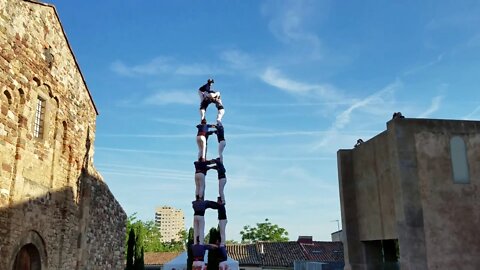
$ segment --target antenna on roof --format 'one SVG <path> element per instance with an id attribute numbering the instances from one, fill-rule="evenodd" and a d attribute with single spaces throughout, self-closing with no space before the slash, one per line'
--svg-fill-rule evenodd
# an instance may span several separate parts
<path id="1" fill-rule="evenodd" d="M 341 231 L 340 230 L 339 220 L 337 219 L 335 220 L 330 221 L 333 222 L 337 222 L 337 231 Z"/>

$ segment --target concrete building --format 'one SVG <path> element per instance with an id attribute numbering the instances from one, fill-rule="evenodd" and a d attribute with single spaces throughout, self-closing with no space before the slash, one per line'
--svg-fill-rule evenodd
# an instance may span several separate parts
<path id="1" fill-rule="evenodd" d="M 342 230 L 338 230 L 338 231 L 331 233 L 331 238 L 333 242 L 343 242 L 344 237 L 343 236 L 343 232 Z"/>
<path id="2" fill-rule="evenodd" d="M 168 206 L 157 207 L 155 214 L 155 222 L 160 231 L 162 238 L 162 242 L 180 241 L 181 239 L 179 232 L 185 229 L 185 220 L 183 211 L 180 209 L 176 209 L 172 207 Z"/>
<path id="3" fill-rule="evenodd" d="M 93 165 L 94 144 L 97 110 L 66 36 L 54 7 L 34 1 L 12 0 L 0 0 L 0 270 L 87 269 L 123 269 L 126 215 Z"/>
<path id="4" fill-rule="evenodd" d="M 474 121 L 415 119 L 395 119 L 388 122 L 386 131 L 350 150 L 338 150 L 338 165 L 342 218 L 344 235 L 345 269 L 380 269 L 384 266 L 405 270 L 422 269 L 454 269 L 471 270 L 480 269 L 480 235 L 477 230 L 480 226 L 480 122 Z"/>

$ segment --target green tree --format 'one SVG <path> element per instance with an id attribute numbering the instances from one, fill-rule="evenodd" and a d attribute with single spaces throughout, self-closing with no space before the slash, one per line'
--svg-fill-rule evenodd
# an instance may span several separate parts
<path id="1" fill-rule="evenodd" d="M 193 256 L 191 246 L 193 245 L 194 241 L 194 230 L 191 226 L 188 233 L 187 242 L 187 246 L 186 244 L 187 252 L 187 270 L 192 270 L 193 258 Z"/>
<path id="2" fill-rule="evenodd" d="M 144 270 L 144 260 L 143 262 L 144 254 L 144 236 L 146 233 L 146 231 L 144 227 L 142 222 L 141 222 L 137 224 L 136 229 L 137 234 L 136 232 L 135 250 L 134 265 L 134 269 L 137 270 Z"/>
<path id="3" fill-rule="evenodd" d="M 143 237 L 144 243 L 143 241 L 144 250 L 147 252 L 159 252 L 164 251 L 165 247 L 163 243 L 161 241 L 161 234 L 157 226 L 156 226 L 154 221 L 145 221 L 147 222 L 142 222 L 142 228 L 144 233 Z"/>
<path id="4" fill-rule="evenodd" d="M 182 230 L 178 233 L 182 236 L 180 241 L 175 241 L 164 243 L 162 243 L 161 239 L 161 235 L 159 230 L 154 221 L 144 221 L 138 220 L 135 213 L 128 217 L 126 226 L 127 228 L 127 233 L 133 228 L 135 232 L 136 237 L 140 239 L 137 254 L 139 251 L 140 253 L 142 246 L 145 252 L 158 252 L 177 251 L 181 251 L 185 250 L 185 246 L 187 237 L 186 231 Z M 126 236 L 126 245 L 128 242 L 128 234 Z M 128 250 L 128 246 L 126 246 L 126 251 Z"/>
<path id="5" fill-rule="evenodd" d="M 283 228 L 277 225 L 270 222 L 266 217 L 265 222 L 257 223 L 255 228 L 248 225 L 244 226 L 242 231 L 240 233 L 242 237 L 242 243 L 254 243 L 260 241 L 264 241 L 281 242 L 289 240 L 288 236 L 288 232 Z"/>
<path id="6" fill-rule="evenodd" d="M 127 248 L 126 261 L 127 265 L 126 266 L 126 270 L 133 270 L 134 257 L 135 245 L 135 235 L 134 230 L 135 229 L 131 228 L 128 236 L 127 243 Z"/>
<path id="7" fill-rule="evenodd" d="M 218 249 L 213 249 L 208 252 L 208 259 L 207 257 L 208 262 L 207 266 L 207 270 L 219 270 L 220 256 Z M 209 237 L 208 242 L 206 243 L 213 244 L 217 244 L 220 240 L 220 233 L 218 229 L 213 227 L 212 227 L 208 233 Z"/>
<path id="8" fill-rule="evenodd" d="M 234 240 L 226 240 L 226 242 L 225 243 L 229 245 L 234 244 L 239 244 L 238 241 Z"/>

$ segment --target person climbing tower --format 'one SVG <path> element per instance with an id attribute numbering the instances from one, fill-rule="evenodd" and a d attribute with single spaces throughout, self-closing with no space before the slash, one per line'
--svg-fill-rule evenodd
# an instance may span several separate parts
<path id="1" fill-rule="evenodd" d="M 218 209 L 218 203 L 213 201 L 209 201 L 197 196 L 192 203 L 193 213 L 193 235 L 195 240 L 199 237 L 198 243 L 203 245 L 205 238 L 205 212 L 208 208 L 213 209 Z"/>
<path id="2" fill-rule="evenodd" d="M 198 241 L 196 241 L 196 244 L 202 244 L 203 246 L 204 240 L 204 232 L 205 222 L 204 217 L 206 209 L 210 208 L 213 209 L 219 208 L 217 207 L 216 202 L 205 200 L 203 200 L 203 198 L 197 196 L 195 201 L 192 201 L 192 207 L 194 211 L 194 239 L 198 239 Z"/>
<path id="3" fill-rule="evenodd" d="M 192 269 L 195 270 L 203 270 L 205 266 L 204 259 L 206 250 L 211 250 L 215 248 L 218 248 L 218 246 L 213 244 L 208 244 L 204 245 L 199 243 L 199 236 L 195 237 L 196 242 L 195 240 L 196 243 L 192 245 L 191 250 L 192 248 L 192 254 L 193 258 Z"/>
<path id="4" fill-rule="evenodd" d="M 226 241 L 226 233 L 227 217 L 226 213 L 225 202 L 220 198 L 222 197 L 218 197 L 217 200 L 218 207 L 217 211 L 218 213 L 218 217 L 220 233 L 220 247 L 225 247 Z"/>
<path id="5" fill-rule="evenodd" d="M 212 164 L 215 163 L 215 166 L 208 168 L 217 170 L 218 179 L 219 183 L 219 195 L 221 199 L 222 202 L 225 203 L 224 187 L 225 187 L 227 181 L 226 174 L 226 170 L 224 166 L 222 161 L 219 158 L 208 161 Z"/>
<path id="6" fill-rule="evenodd" d="M 224 134 L 224 126 L 221 124 L 217 124 L 216 129 L 214 132 L 217 136 L 218 146 L 218 157 L 219 157 L 221 162 L 223 163 L 223 152 L 226 145 L 226 142 Z"/>
<path id="7" fill-rule="evenodd" d="M 206 119 L 203 119 L 200 124 L 195 127 L 198 129 L 196 139 L 197 144 L 199 152 L 198 153 L 198 158 L 206 159 L 207 143 L 207 139 L 209 135 L 213 134 L 213 131 L 209 133 L 209 128 L 216 127 L 215 125 L 211 125 L 207 123 Z"/>
<path id="8" fill-rule="evenodd" d="M 199 160 L 194 162 L 195 171 L 195 175 L 194 176 L 196 189 L 195 190 L 195 196 L 203 199 L 204 197 L 205 185 L 205 177 L 207 173 L 208 169 L 209 170 L 213 168 L 208 166 L 210 164 L 214 164 L 214 162 L 210 161 L 205 161 L 204 159 L 200 158 Z"/>

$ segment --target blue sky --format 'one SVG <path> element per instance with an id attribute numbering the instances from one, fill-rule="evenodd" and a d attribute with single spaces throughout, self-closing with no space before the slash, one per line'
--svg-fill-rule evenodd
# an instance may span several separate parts
<path id="1" fill-rule="evenodd" d="M 480 3 L 476 1 L 258 1 L 233 0 L 121 1 L 52 1 L 55 5 L 100 114 L 97 120 L 95 164 L 116 197 L 129 215 L 136 212 L 142 220 L 153 220 L 155 206 L 168 205 L 185 210 L 187 227 L 192 223 L 191 201 L 194 197 L 194 162 L 197 153 L 195 125 L 199 122 L 197 89 L 211 76 L 215 79 L 215 89 L 221 91 L 226 112 L 223 120 L 227 144 L 224 154 L 228 180 L 226 188 L 228 218 L 227 239 L 240 240 L 239 232 L 244 225 L 253 225 L 266 219 L 287 229 L 293 241 L 300 235 L 312 235 L 315 240 L 329 240 L 341 216 L 338 187 L 336 151 L 342 148 L 352 148 L 358 138 L 368 139 L 384 130 L 394 111 L 400 111 L 407 117 L 462 119 L 478 119 L 480 115 L 480 15 Z M 206 198 L 215 199 L 217 192 L 216 172 L 207 174 Z M 216 213 L 206 214 L 207 228 L 216 225 Z M 215 158 L 216 140 L 211 138 L 208 158 Z M 206 118 L 212 122 L 215 118 L 215 108 L 210 106 Z"/>

